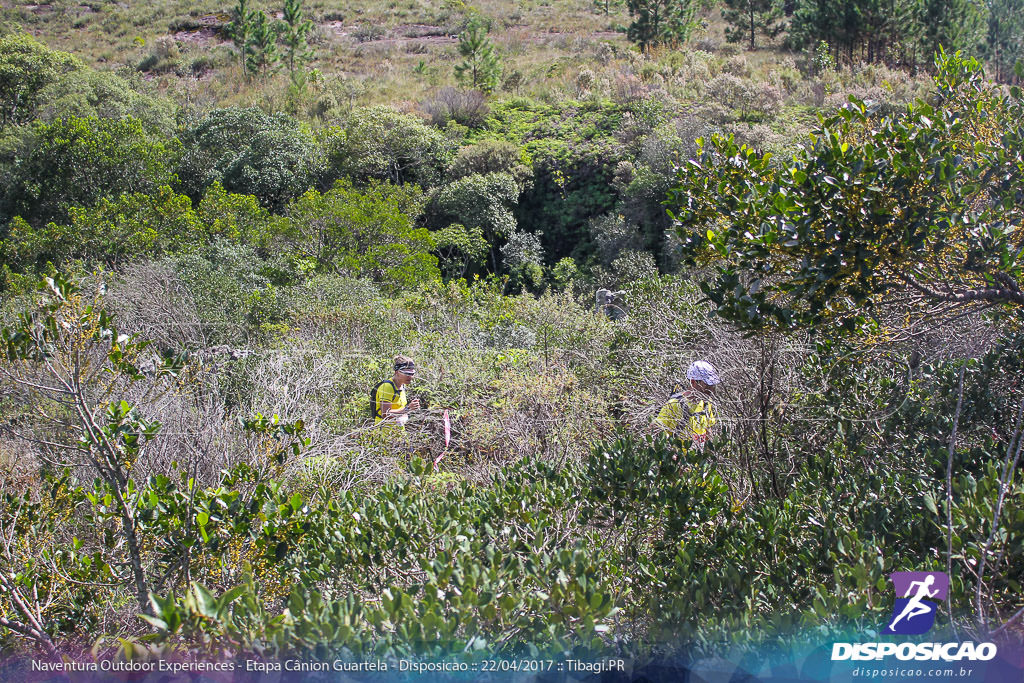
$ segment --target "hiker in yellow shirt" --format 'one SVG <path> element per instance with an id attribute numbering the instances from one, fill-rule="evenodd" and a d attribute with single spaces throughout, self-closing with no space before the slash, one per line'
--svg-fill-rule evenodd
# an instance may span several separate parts
<path id="1" fill-rule="evenodd" d="M 371 392 L 371 407 L 374 414 L 375 424 L 387 420 L 403 425 L 407 422 L 409 413 L 419 409 L 421 404 L 418 398 L 407 403 L 406 386 L 410 384 L 416 372 L 414 360 L 402 355 L 394 357 L 394 373 L 392 378 L 378 383 Z"/>
<path id="2" fill-rule="evenodd" d="M 666 431 L 673 432 L 683 437 L 689 437 L 696 448 L 702 450 L 717 422 L 717 418 L 712 401 L 716 385 L 720 383 L 720 379 L 714 367 L 708 362 L 701 360 L 691 364 L 687 371 L 688 389 L 674 391 L 655 419 L 655 423 Z"/>

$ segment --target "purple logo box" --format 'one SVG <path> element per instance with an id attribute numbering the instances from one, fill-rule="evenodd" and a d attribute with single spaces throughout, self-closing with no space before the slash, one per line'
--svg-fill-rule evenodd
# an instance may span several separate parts
<path id="1" fill-rule="evenodd" d="M 933 625 L 938 602 L 948 596 L 949 576 L 943 572 L 895 572 L 890 575 L 896 594 L 892 616 L 883 630 L 883 634 L 915 635 L 926 633 Z"/>

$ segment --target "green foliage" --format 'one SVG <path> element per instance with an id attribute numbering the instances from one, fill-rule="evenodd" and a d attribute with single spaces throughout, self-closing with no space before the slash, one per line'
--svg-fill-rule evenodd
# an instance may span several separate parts
<path id="1" fill-rule="evenodd" d="M 44 280 L 44 294 L 34 309 L 24 312 L 15 324 L 0 330 L 0 354 L 6 375 L 14 385 L 28 388 L 39 406 L 55 400 L 72 400 L 79 410 L 73 422 L 50 437 L 55 440 L 69 436 L 77 437 L 66 449 L 71 462 L 86 467 L 97 477 L 95 487 L 101 494 L 88 497 L 101 527 L 108 519 L 117 519 L 122 529 L 117 541 L 109 537 L 107 547 L 126 546 L 130 577 L 120 581 L 133 587 L 140 611 L 149 612 L 149 576 L 142 556 L 133 498 L 137 490 L 129 474 L 147 446 L 161 430 L 159 421 L 147 419 L 135 405 L 111 395 L 118 390 L 127 392 L 138 383 L 154 385 L 162 379 L 175 376 L 183 369 L 184 357 L 167 354 L 162 357 L 149 348 L 152 342 L 119 332 L 107 311 L 84 299 L 76 285 L 58 275 Z M 99 373 L 109 387 L 101 399 L 88 395 Z M 34 384 L 32 368 L 41 367 L 47 374 L 47 384 Z M 82 364 L 82 358 L 92 358 L 92 362 Z M 51 382 L 62 388 L 53 390 Z"/>
<path id="2" fill-rule="evenodd" d="M 575 261 L 568 256 L 559 260 L 551 269 L 551 280 L 556 289 L 563 291 L 573 292 L 579 284 L 581 275 Z"/>
<path id="3" fill-rule="evenodd" d="M 522 154 L 515 144 L 504 140 L 484 139 L 476 143 L 460 148 L 448 171 L 449 180 L 458 180 L 469 175 L 484 175 L 494 173 L 509 173 L 521 188 L 528 186 L 533 171 L 523 162 Z"/>
<path id="4" fill-rule="evenodd" d="M 995 0 L 988 3 L 987 34 L 983 51 L 993 68 L 995 79 L 1002 82 L 1009 82 L 1015 78 L 1014 68 L 1017 63 L 1024 60 L 1024 0 Z M 1015 80 L 1019 84 L 1021 80 L 1018 75 Z"/>
<path id="5" fill-rule="evenodd" d="M 239 242 L 261 248 L 265 253 L 269 250 L 273 229 L 273 221 L 267 209 L 261 206 L 257 198 L 252 195 L 235 194 L 227 192 L 220 183 L 215 182 L 209 186 L 195 210 L 196 216 L 202 226 L 207 240 L 218 237 L 223 237 L 232 242 Z"/>
<path id="6" fill-rule="evenodd" d="M 755 37 L 759 33 L 769 38 L 774 38 L 783 30 L 784 26 L 781 22 L 783 15 L 781 3 L 776 0 L 725 0 L 722 12 L 722 18 L 732 26 L 726 28 L 726 40 L 730 42 L 748 41 L 749 49 L 755 49 Z"/>
<path id="7" fill-rule="evenodd" d="M 124 529 L 132 528 L 150 595 L 128 657 L 184 646 L 203 654 L 238 653 L 316 658 L 388 656 L 475 659 L 499 654 L 647 656 L 653 647 L 703 656 L 745 644 L 785 643 L 793 632 L 875 628 L 891 606 L 888 572 L 945 568 L 944 470 L 960 363 L 917 366 L 903 381 L 848 340 L 821 341 L 799 369 L 808 390 L 787 395 L 792 417 L 778 423 L 779 450 L 792 455 L 776 486 L 749 486 L 736 455 L 735 433 L 715 438 L 700 452 L 684 441 L 619 432 L 606 439 L 604 394 L 612 387 L 635 392 L 634 355 L 672 342 L 690 349 L 702 343 L 693 319 L 703 312 L 688 278 L 652 278 L 630 284 L 631 317 L 612 326 L 563 295 L 505 297 L 501 282 L 437 284 L 389 301 L 365 282 L 332 275 L 316 278 L 281 296 L 295 300 L 295 328 L 322 325 L 323 334 L 300 338 L 339 363 L 329 394 L 359 392 L 382 368 L 350 351 L 418 347 L 428 394 L 452 411 L 454 440 L 440 473 L 415 456 L 383 481 L 339 486 L 313 478 L 298 465 L 316 419 L 289 421 L 231 404 L 253 449 L 248 463 L 229 467 L 205 485 L 197 484 L 192 464 L 171 466 L 120 487 L 108 479 L 84 486 L 72 479 L 28 499 L 0 497 L 1 522 L 15 521 L 40 552 L 16 544 L 0 549 L 0 603 L 18 613 L 5 577 L 16 576 L 21 596 L 43 596 L 46 634 L 76 634 L 74 619 L 93 624 L 105 607 L 135 592 Z M 964 367 L 967 379 L 953 472 L 953 605 L 973 605 L 976 572 L 988 558 L 982 610 L 994 627 L 1000 613 L 1019 609 L 1020 567 L 1014 564 L 1024 533 L 1024 478 L 1007 472 L 1003 451 L 1013 447 L 1018 396 L 1012 382 L 1021 365 L 1021 337 L 1008 334 L 985 357 Z M 150 346 L 117 332 L 100 308 L 53 301 L 7 334 L 4 372 L 14 372 L 64 353 L 80 327 L 99 330 L 87 343 L 137 390 L 165 370 L 145 362 Z M 215 248 L 177 258 L 181 279 L 202 311 L 228 315 L 241 305 L 242 283 L 264 283 L 255 252 L 217 241 Z M 103 406 L 99 428 L 130 475 L 142 466 L 145 450 L 166 437 L 141 405 L 113 400 Z M 513 437 L 538 453 L 471 482 L 461 469 L 475 457 L 503 457 Z M 243 225 L 256 206 L 219 191 L 207 198 L 225 225 Z M 518 432 L 490 432 L 487 420 L 518 420 Z M 338 207 L 368 201 L 340 185 Z M 352 467 L 343 450 L 329 458 L 335 468 Z M 402 189 L 376 188 L 378 204 Z M 590 438 L 594 448 L 560 455 Z M 469 347 L 466 340 L 486 337 L 488 346 Z M 55 289 L 76 296 L 57 279 Z"/>
<path id="8" fill-rule="evenodd" d="M 633 20 L 627 31 L 628 38 L 634 42 L 644 51 L 660 45 L 676 46 L 685 44 L 695 26 L 694 17 L 697 7 L 695 0 L 627 0 L 627 7 Z"/>
<path id="9" fill-rule="evenodd" d="M 185 253 L 171 257 L 169 262 L 195 306 L 197 325 L 203 338 L 210 344 L 230 344 L 240 346 L 265 340 L 289 319 L 286 303 L 279 294 L 278 285 L 281 279 L 280 269 L 273 263 L 264 258 L 250 245 L 215 238 L 206 244 L 197 245 Z"/>
<path id="10" fill-rule="evenodd" d="M 483 263 L 489 251 L 489 244 L 481 227 L 475 226 L 468 228 L 460 224 L 454 223 L 432 233 L 432 237 L 436 251 L 440 254 L 440 268 L 446 278 L 460 278 Z"/>
<path id="11" fill-rule="evenodd" d="M 514 291 L 528 290 L 535 292 L 542 287 L 544 275 L 544 253 L 539 236 L 535 233 L 523 232 L 513 232 L 509 237 L 507 242 L 501 249 L 503 263 L 510 275 L 510 284 Z"/>
<path id="12" fill-rule="evenodd" d="M 941 48 L 951 53 L 961 50 L 976 52 L 986 40 L 986 17 L 995 13 L 1001 15 L 1009 8 L 993 6 L 989 8 L 970 0 L 926 0 L 919 2 L 904 0 L 883 5 L 871 0 L 857 0 L 840 4 L 819 0 L 799 3 L 793 16 L 790 32 L 790 42 L 797 47 L 812 48 L 824 40 L 834 49 L 834 61 L 852 63 L 862 60 L 906 65 L 916 69 L 919 59 L 928 60 Z M 988 38 L 990 46 L 999 41 L 993 33 Z M 1009 21 L 1013 11 L 1004 15 Z"/>
<path id="13" fill-rule="evenodd" d="M 487 35 L 489 27 L 477 17 L 473 17 L 459 36 L 458 49 L 463 61 L 454 67 L 456 77 L 459 82 L 471 88 L 490 93 L 500 83 L 501 70 L 500 59 L 496 53 L 493 45 Z"/>
<path id="14" fill-rule="evenodd" d="M 86 503 L 85 495 L 67 477 L 44 473 L 38 495 L 29 488 L 19 492 L 6 481 L 0 500 L 0 516 L 13 539 L 0 554 L 0 602 L 3 606 L 6 624 L 23 626 L 31 638 L 51 655 L 56 651 L 53 640 L 82 628 L 96 627 L 98 591 L 87 583 L 103 570 L 91 571 L 91 557 L 82 562 L 77 556 L 78 547 L 67 548 L 56 540 L 63 526 L 74 522 L 73 515 L 75 508 Z M 39 608 L 35 614 L 28 613 L 32 604 Z"/>
<path id="15" fill-rule="evenodd" d="M 326 178 L 331 181 L 347 177 L 358 183 L 365 183 L 373 179 L 386 180 L 395 184 L 414 183 L 426 188 L 438 185 L 455 152 L 455 144 L 438 131 L 424 124 L 418 117 L 400 113 L 386 107 L 376 107 L 353 111 L 342 127 L 329 129 L 324 133 L 323 143 L 327 157 Z"/>
<path id="16" fill-rule="evenodd" d="M 0 37 L 0 130 L 31 121 L 37 114 L 38 107 L 47 101 L 41 95 L 45 87 L 59 80 L 63 74 L 83 68 L 81 62 L 70 54 L 49 49 L 28 34 L 11 34 Z"/>
<path id="17" fill-rule="evenodd" d="M 142 121 L 149 131 L 170 135 L 174 129 L 174 104 L 168 100 L 142 94 L 122 75 L 90 69 L 70 54 L 49 49 L 26 34 L 11 34 L 0 39 L 0 102 L 0 130 L 16 125 L 28 123 L 36 118 L 51 121 L 71 116 L 80 117 L 121 118 L 134 117 Z"/>
<path id="18" fill-rule="evenodd" d="M 984 7 L 970 0 L 922 0 L 920 12 L 920 21 L 923 28 L 922 48 L 925 55 L 932 55 L 943 49 L 951 53 L 962 51 L 972 54 L 977 52 L 985 36 Z"/>
<path id="19" fill-rule="evenodd" d="M 2 247 L 9 264 L 24 272 L 39 271 L 47 262 L 62 265 L 78 258 L 89 264 L 121 264 L 146 256 L 156 256 L 173 250 L 191 248 L 203 235 L 187 196 L 176 194 L 165 185 L 152 195 L 142 194 L 125 194 L 113 199 L 102 198 L 96 206 L 88 208 L 77 207 L 71 208 L 68 223 L 59 225 L 52 222 L 37 230 L 21 219 L 12 220 L 9 233 Z"/>
<path id="20" fill-rule="evenodd" d="M 178 170 L 184 190 L 197 201 L 213 183 L 220 182 L 228 192 L 255 195 L 266 208 L 278 209 L 310 188 L 319 169 L 319 160 L 313 137 L 292 118 L 282 113 L 270 115 L 256 108 L 215 109 L 182 133 L 184 151 Z"/>
<path id="21" fill-rule="evenodd" d="M 594 8 L 606 16 L 609 16 L 612 8 L 619 6 L 622 2 L 619 0 L 593 0 L 593 4 Z"/>
<path id="22" fill-rule="evenodd" d="M 256 10 L 251 9 L 248 0 L 237 0 L 237 4 L 231 11 L 232 20 L 226 27 L 226 33 L 232 40 L 238 52 L 243 74 L 248 75 L 249 69 L 248 50 L 252 40 L 253 26 L 256 20 Z"/>
<path id="23" fill-rule="evenodd" d="M 283 25 L 280 35 L 286 51 L 282 57 L 286 63 L 293 81 L 297 81 L 302 72 L 303 65 L 313 57 L 312 53 L 308 48 L 308 37 L 314 26 L 312 21 L 304 18 L 302 0 L 285 0 L 283 10 L 282 21 Z"/>
<path id="24" fill-rule="evenodd" d="M 47 264 L 66 266 L 76 260 L 87 266 L 102 264 L 121 267 L 139 259 L 200 250 L 217 239 L 259 247 L 267 254 L 274 234 L 273 221 L 252 195 L 228 194 L 218 182 L 213 184 L 195 209 L 186 195 L 176 193 L 166 186 L 159 188 L 152 194 L 136 193 L 101 199 L 94 207 L 72 207 L 67 223 L 49 223 L 37 229 L 19 217 L 11 221 L 6 239 L 0 242 L 0 251 L 9 267 L 19 272 L 42 272 Z"/>
<path id="25" fill-rule="evenodd" d="M 64 74 L 41 90 L 37 110 L 37 117 L 47 121 L 52 121 L 70 116 L 118 119 L 133 117 L 139 120 L 150 133 L 170 137 L 175 131 L 175 106 L 170 100 L 140 93 L 134 84 L 120 75 L 89 69 L 79 69 Z"/>
<path id="26" fill-rule="evenodd" d="M 104 197 L 129 192 L 155 193 L 158 187 L 177 183 L 172 171 L 180 153 L 180 146 L 175 138 L 165 143 L 150 137 L 139 120 L 131 118 L 115 120 L 111 119 L 70 117 L 49 123 L 36 122 L 25 135 L 17 162 L 9 172 L 0 215 L 9 219 L 18 214 L 34 226 L 41 226 L 50 221 L 64 222 L 73 206 L 90 207 Z"/>
<path id="27" fill-rule="evenodd" d="M 829 320 L 851 330 L 864 322 L 864 312 L 877 310 L 889 292 L 903 289 L 926 306 L 944 303 L 1021 306 L 1021 237 L 1008 226 L 1019 224 L 1021 207 L 1013 198 L 1021 192 L 1018 169 L 1024 168 L 1020 92 L 1005 95 L 986 83 L 977 61 L 942 55 L 939 62 L 937 103 L 919 102 L 902 114 L 874 122 L 859 101 L 824 122 L 814 141 L 782 169 L 771 164 L 769 157 L 737 145 L 732 138 L 714 137 L 698 158 L 679 171 L 679 183 L 671 192 L 671 206 L 691 256 L 705 253 L 718 260 L 716 280 L 703 286 L 721 314 L 747 327 L 816 325 Z M 996 175 L 1007 179 L 994 187 L 986 179 Z"/>
<path id="28" fill-rule="evenodd" d="M 492 264 L 496 266 L 496 252 L 498 245 L 515 231 L 516 223 L 514 213 L 520 194 L 520 188 L 509 173 L 489 173 L 484 175 L 470 175 L 462 177 L 442 188 L 434 197 L 430 207 L 431 222 L 442 225 L 457 221 L 471 230 L 479 230 L 490 247 Z"/>
<path id="29" fill-rule="evenodd" d="M 573 254 L 581 260 L 589 249 L 586 226 L 591 217 L 612 211 L 617 198 L 613 180 L 615 166 L 629 154 L 615 135 L 623 121 L 623 109 L 609 102 L 568 102 L 554 107 L 519 98 L 496 104 L 489 121 L 487 134 L 517 143 L 534 171 L 533 181 L 520 197 L 517 220 L 520 225 L 544 226 L 542 233 L 543 244 L 550 257 L 555 259 Z"/>
<path id="30" fill-rule="evenodd" d="M 104 146 L 132 145 L 141 130 L 171 139 L 170 109 L 111 74 L 50 64 L 44 51 L 9 61 L 21 102 L 34 101 L 0 140 L 6 208 L 63 194 L 62 216 L 4 217 L 0 279 L 21 286 L 13 271 L 107 268 L 87 281 L 107 280 L 122 326 L 58 275 L 29 315 L 16 318 L 23 299 L 4 296 L 0 457 L 9 470 L 0 487 L 0 631 L 4 651 L 120 636 L 126 658 L 172 652 L 323 658 L 641 655 L 672 651 L 699 658 L 751 640 L 785 644 L 790 633 L 875 629 L 891 602 L 890 570 L 946 569 L 946 513 L 950 513 L 952 600 L 980 632 L 1021 609 L 1024 484 L 1010 457 L 1019 444 L 1020 300 L 1021 103 L 1018 90 L 996 91 L 970 60 L 942 56 L 936 94 L 887 119 L 915 84 L 902 73 L 878 66 L 844 68 L 860 59 L 912 66 L 928 40 L 951 27 L 941 16 L 926 33 L 916 2 L 800 4 L 803 34 L 823 43 L 815 81 L 800 81 L 796 61 L 754 83 L 761 61 L 655 50 L 623 60 L 612 45 L 598 46 L 570 101 L 532 77 L 549 64 L 519 65 L 543 103 L 512 97 L 487 107 L 484 94 L 451 89 L 423 107 L 437 125 L 388 109 L 350 109 L 357 98 L 377 98 L 313 72 L 310 94 L 300 76 L 309 30 L 299 0 L 287 0 L 281 36 L 293 83 L 268 78 L 227 91 L 219 78 L 177 91 L 187 103 L 262 98 L 268 110 L 285 95 L 298 112 L 307 94 L 336 126 L 312 134 L 291 119 L 251 110 L 221 110 L 183 123 L 186 154 L 178 165 L 173 141 L 162 172 L 150 175 L 139 154 L 76 152 L 27 178 L 33 132 L 73 114 L 110 130 Z M 674 439 L 641 436 L 680 361 L 707 351 L 723 361 L 722 432 L 702 453 Z M 366 428 L 366 389 L 387 374 L 397 349 L 415 356 L 422 370 L 412 391 L 427 406 L 399 434 Z M 671 269 L 677 244 L 662 202 L 669 190 L 687 265 L 720 276 L 704 286 L 723 314 L 748 328 L 844 325 L 867 336 L 780 342 L 778 333 L 743 338 L 709 319 L 693 272 L 659 277 L 651 252 Z M 1001 335 L 990 352 L 968 363 L 903 361 L 899 336 L 913 333 L 927 357 L 962 346 L 899 321 L 974 308 L 969 336 Z M 850 87 L 866 99 L 824 121 L 808 149 L 768 159 L 723 136 L 697 150 L 690 141 L 712 131 L 708 119 L 773 150 L 813 115 L 809 100 L 828 102 Z M 274 21 L 239 1 L 243 74 L 274 71 L 255 46 L 270 40 Z M 633 19 L 659 25 L 644 48 L 681 42 L 692 16 L 648 4 Z M 990 2 L 988 57 L 1007 80 L 1016 23 L 995 20 Z M 593 314 L 593 284 L 625 289 L 629 316 L 613 322 Z M 165 353 L 180 341 L 201 357 L 185 378 Z M 121 10 L 112 4 L 94 19 L 112 34 Z M 440 439 L 440 409 L 451 413 L 452 443 Z M 480 54 L 495 56 L 486 32 L 476 31 Z M 126 333 L 128 325 L 160 337 L 149 344 Z M 48 85 L 26 91 L 35 64 Z M 455 1 L 442 10 L 470 17 L 475 10 Z M 696 111 L 680 109 L 691 98 L 715 101 Z M 950 504 L 943 498 L 947 456 L 951 462 Z M 111 123 L 138 107 L 141 123 Z M 172 190 L 177 167 L 188 194 Z M 571 81 L 578 54 L 560 70 Z M 362 34 L 382 32 L 370 16 Z M 368 45 L 351 59 L 374 59 Z"/>
<path id="31" fill-rule="evenodd" d="M 254 74 L 258 74 L 265 77 L 273 68 L 280 58 L 277 48 L 278 32 L 278 26 L 262 10 L 256 12 L 251 24 L 251 29 L 248 42 L 245 51 L 246 64 L 249 71 Z"/>
<path id="32" fill-rule="evenodd" d="M 388 183 L 372 183 L 364 189 L 357 189 L 348 181 L 341 180 L 325 194 L 312 189 L 288 206 L 285 236 L 296 257 L 311 270 L 371 278 L 391 291 L 410 290 L 440 277 L 436 257 L 430 254 L 434 246 L 429 231 L 414 226 L 414 219 L 421 211 L 422 193 L 414 186 L 395 186 Z"/>

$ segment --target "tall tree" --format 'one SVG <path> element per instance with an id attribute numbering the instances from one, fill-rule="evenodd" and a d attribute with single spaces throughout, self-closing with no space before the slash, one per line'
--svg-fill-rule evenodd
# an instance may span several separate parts
<path id="1" fill-rule="evenodd" d="M 25 123 L 35 118 L 40 101 L 39 94 L 44 87 L 59 80 L 62 74 L 81 69 L 82 65 L 72 54 L 51 50 L 27 34 L 15 34 L 0 37 L 0 130 L 8 125 Z"/>
<path id="2" fill-rule="evenodd" d="M 285 0 L 283 11 L 283 19 L 280 32 L 282 42 L 285 47 L 284 59 L 287 64 L 291 76 L 294 82 L 296 76 L 296 67 L 301 68 L 312 56 L 308 48 L 307 38 L 313 27 L 313 22 L 304 18 L 302 0 Z"/>
<path id="3" fill-rule="evenodd" d="M 255 12 L 255 19 L 252 24 L 251 34 L 246 52 L 247 64 L 251 72 L 266 75 L 267 71 L 280 59 L 277 49 L 277 39 L 278 35 L 276 26 L 263 11 Z"/>
<path id="4" fill-rule="evenodd" d="M 639 45 L 642 50 L 662 44 L 684 44 L 694 26 L 694 16 L 696 9 L 696 0 L 627 0 L 628 10 L 633 19 L 627 31 L 628 38 Z"/>
<path id="5" fill-rule="evenodd" d="M 227 26 L 227 31 L 237 49 L 239 50 L 240 60 L 244 75 L 248 75 L 248 52 L 255 20 L 256 11 L 251 9 L 248 0 L 238 0 L 237 4 L 232 11 L 232 20 Z"/>
<path id="6" fill-rule="evenodd" d="M 940 47 L 951 53 L 961 49 L 975 54 L 982 45 L 985 34 L 984 9 L 977 0 L 921 0 L 921 23 L 923 28 L 922 47 L 926 58 L 938 52 Z"/>
<path id="7" fill-rule="evenodd" d="M 458 50 L 464 61 L 455 67 L 455 73 L 458 80 L 474 89 L 490 92 L 497 86 L 501 71 L 500 59 L 496 53 L 493 45 L 487 35 L 488 29 L 484 22 L 475 17 L 468 22 L 466 29 L 459 36 Z"/>
<path id="8" fill-rule="evenodd" d="M 824 41 L 828 43 L 837 63 L 843 61 L 850 63 L 858 61 L 877 62 L 914 66 L 921 46 L 921 2 L 917 0 L 851 0 L 841 3 L 824 0 L 802 0 L 796 8 L 790 26 L 789 41 L 794 47 L 808 49 Z"/>
<path id="9" fill-rule="evenodd" d="M 726 28 L 725 33 L 727 42 L 740 42 L 747 39 L 749 49 L 755 49 L 755 33 L 760 33 L 769 38 L 774 38 L 783 30 L 784 26 L 781 22 L 783 15 L 782 5 L 776 0 L 724 0 L 724 5 L 722 9 L 722 18 L 732 26 Z"/>
<path id="10" fill-rule="evenodd" d="M 985 55 L 992 65 L 996 79 L 1000 81 L 1020 81 L 1014 72 L 1014 66 L 1019 61 L 1024 61 L 1024 0 L 987 0 L 987 11 L 988 9 Z"/>

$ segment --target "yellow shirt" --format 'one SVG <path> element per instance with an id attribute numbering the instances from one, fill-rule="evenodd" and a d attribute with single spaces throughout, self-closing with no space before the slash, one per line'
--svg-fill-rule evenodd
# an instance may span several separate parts
<path id="1" fill-rule="evenodd" d="M 668 431 L 677 431 L 684 426 L 688 428 L 690 437 L 698 448 L 703 447 L 717 421 L 713 406 L 709 399 L 684 393 L 672 394 L 669 400 L 659 412 L 654 421 Z M 688 425 L 685 419 L 689 416 Z"/>
<path id="2" fill-rule="evenodd" d="M 404 386 L 396 394 L 396 386 L 390 381 L 385 381 L 378 386 L 374 399 L 375 401 L 375 423 L 384 420 L 386 416 L 382 414 L 382 403 L 390 403 L 391 410 L 400 410 L 406 407 L 407 403 L 406 394 Z"/>

